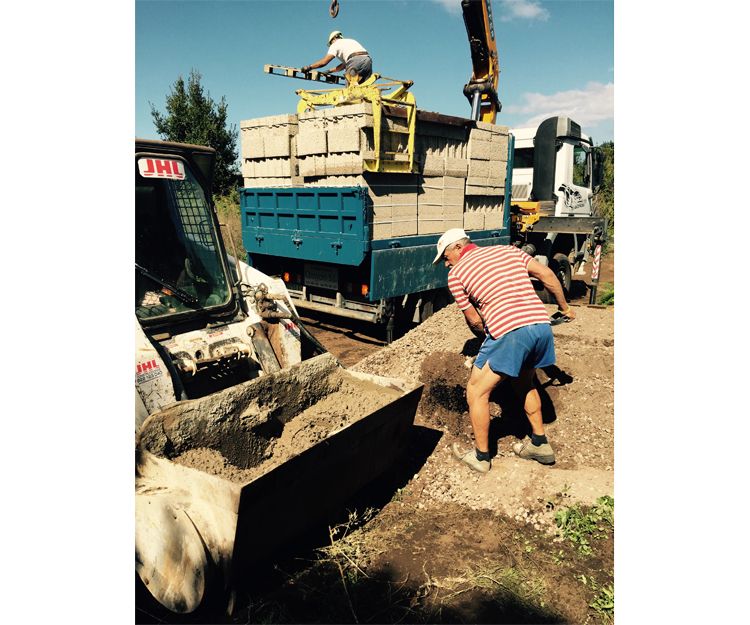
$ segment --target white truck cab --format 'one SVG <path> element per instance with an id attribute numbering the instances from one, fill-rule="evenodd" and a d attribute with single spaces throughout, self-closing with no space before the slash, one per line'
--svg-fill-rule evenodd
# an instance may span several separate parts
<path id="1" fill-rule="evenodd" d="M 592 216 L 593 176 L 593 145 L 590 137 L 581 133 L 581 126 L 567 117 L 554 117 L 546 120 L 537 127 L 518 128 L 511 131 L 515 138 L 514 160 L 512 178 L 512 202 L 542 201 L 546 203 L 540 214 L 559 217 Z M 549 201 L 554 202 L 554 209 L 550 206 Z"/>

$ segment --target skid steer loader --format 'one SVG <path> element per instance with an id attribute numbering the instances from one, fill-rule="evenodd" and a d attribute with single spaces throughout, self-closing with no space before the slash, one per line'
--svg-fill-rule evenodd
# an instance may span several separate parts
<path id="1" fill-rule="evenodd" d="M 345 370 L 302 325 L 282 280 L 273 279 L 227 253 L 210 195 L 215 152 L 208 147 L 135 139 L 135 341 L 136 345 L 135 446 L 136 574 L 156 602 L 176 613 L 193 612 L 215 593 L 230 593 L 243 574 L 310 527 L 340 510 L 345 501 L 392 466 L 404 449 L 423 387 Z"/>

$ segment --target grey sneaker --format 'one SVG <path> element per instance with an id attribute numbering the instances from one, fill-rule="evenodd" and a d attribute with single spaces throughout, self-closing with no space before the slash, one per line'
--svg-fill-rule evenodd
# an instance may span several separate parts
<path id="1" fill-rule="evenodd" d="M 491 467 L 491 462 L 478 460 L 476 457 L 475 451 L 471 449 L 467 451 L 461 449 L 457 443 L 452 444 L 452 451 L 455 458 L 464 463 L 474 470 L 483 473 L 489 472 Z"/>
<path id="2" fill-rule="evenodd" d="M 550 443 L 545 443 L 539 446 L 533 445 L 530 438 L 526 438 L 524 441 L 513 444 L 512 448 L 515 454 L 524 459 L 531 460 L 535 460 L 543 464 L 555 464 L 555 455 Z"/>

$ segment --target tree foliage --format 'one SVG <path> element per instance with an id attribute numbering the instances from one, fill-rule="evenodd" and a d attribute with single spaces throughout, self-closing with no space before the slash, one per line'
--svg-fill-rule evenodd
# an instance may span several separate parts
<path id="1" fill-rule="evenodd" d="M 193 68 L 186 83 L 182 76 L 178 77 L 166 98 L 166 113 L 159 112 L 154 105 L 150 102 L 152 119 L 157 131 L 163 140 L 210 146 L 216 150 L 217 157 L 214 181 L 214 193 L 218 195 L 226 195 L 240 183 L 238 170 L 237 133 L 236 126 L 227 127 L 227 104 L 223 96 L 217 104 L 201 85 L 201 74 Z"/>
<path id="2" fill-rule="evenodd" d="M 615 216 L 614 205 L 614 142 L 611 141 L 600 144 L 599 148 L 603 155 L 603 173 L 601 186 L 594 198 L 594 212 L 599 215 L 608 219 L 608 226 L 609 234 L 612 235 L 614 231 Z"/>

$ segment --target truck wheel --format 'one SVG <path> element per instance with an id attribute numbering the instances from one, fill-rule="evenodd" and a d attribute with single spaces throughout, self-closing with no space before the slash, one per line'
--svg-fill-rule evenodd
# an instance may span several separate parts
<path id="1" fill-rule="evenodd" d="M 572 273 L 570 261 L 564 254 L 559 253 L 554 255 L 554 256 L 550 263 L 550 267 L 556 275 L 562 286 L 566 297 L 568 297 L 570 291 L 572 280 Z"/>
<path id="2" fill-rule="evenodd" d="M 568 298 L 572 281 L 572 272 L 570 262 L 564 254 L 558 253 L 549 261 L 549 268 L 554 272 L 561 284 L 566 298 Z M 556 300 L 541 283 L 534 281 L 534 284 L 537 294 L 542 302 L 546 304 L 555 304 Z"/>

